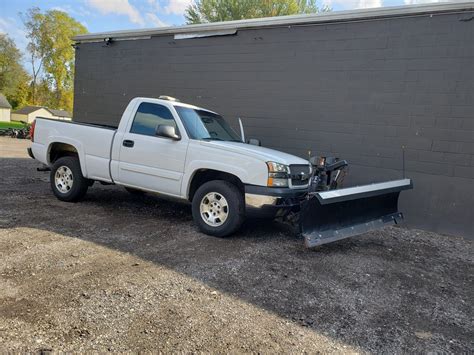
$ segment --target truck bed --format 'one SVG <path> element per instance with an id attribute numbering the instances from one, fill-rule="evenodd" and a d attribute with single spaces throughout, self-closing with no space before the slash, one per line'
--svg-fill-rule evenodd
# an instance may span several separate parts
<path id="1" fill-rule="evenodd" d="M 52 142 L 68 144 L 76 147 L 81 163 L 82 174 L 86 177 L 92 179 L 104 181 L 112 181 L 109 166 L 112 144 L 116 129 L 108 126 L 73 122 L 74 121 L 62 121 L 39 117 L 36 120 L 35 133 L 35 139 L 32 145 L 32 151 L 36 159 L 45 164 L 50 164 L 49 157 L 50 146 Z"/>

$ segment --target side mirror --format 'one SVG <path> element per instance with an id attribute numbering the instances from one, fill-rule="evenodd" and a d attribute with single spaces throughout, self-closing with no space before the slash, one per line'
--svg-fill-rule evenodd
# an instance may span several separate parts
<path id="1" fill-rule="evenodd" d="M 261 146 L 261 141 L 257 139 L 253 138 L 249 138 L 251 139 L 248 139 L 247 143 L 251 145 Z"/>
<path id="2" fill-rule="evenodd" d="M 156 130 L 156 135 L 162 137 L 169 138 L 175 140 L 180 140 L 180 137 L 176 132 L 174 127 L 169 125 L 158 125 L 157 129 Z"/>

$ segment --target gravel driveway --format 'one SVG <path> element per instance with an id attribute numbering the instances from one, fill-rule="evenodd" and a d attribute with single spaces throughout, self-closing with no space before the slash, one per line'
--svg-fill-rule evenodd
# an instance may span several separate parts
<path id="1" fill-rule="evenodd" d="M 274 223 L 248 222 L 240 233 L 228 239 L 217 239 L 199 233 L 193 224 L 189 206 L 147 195 L 139 197 L 128 194 L 122 187 L 95 184 L 82 202 L 74 204 L 60 202 L 50 193 L 48 173 L 35 171 L 39 164 L 24 155 L 28 141 L 0 138 L 0 343 L 3 350 L 42 351 L 185 351 L 290 353 L 309 352 L 366 352 L 389 353 L 414 352 L 473 352 L 474 248 L 471 241 L 422 231 L 392 228 L 328 245 L 317 251 L 305 249 L 301 240 L 284 226 Z"/>

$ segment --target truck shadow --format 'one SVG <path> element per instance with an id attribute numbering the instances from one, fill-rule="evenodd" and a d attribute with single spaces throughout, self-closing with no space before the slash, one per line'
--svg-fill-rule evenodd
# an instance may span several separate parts
<path id="1" fill-rule="evenodd" d="M 36 172 L 36 163 L 26 159 L 0 159 L 2 183 L 0 191 L 5 197 L 0 210 L 3 223 L 0 228 L 25 227 L 48 230 L 55 233 L 96 243 L 119 251 L 133 254 L 143 259 L 175 270 L 219 290 L 274 313 L 288 320 L 367 351 L 374 351 L 423 349 L 424 342 L 412 335 L 418 324 L 423 324 L 425 328 L 436 329 L 441 327 L 428 311 L 441 298 L 449 303 L 449 294 L 440 295 L 436 287 L 418 275 L 424 270 L 429 274 L 429 261 L 443 258 L 442 252 L 434 247 L 426 246 L 422 253 L 410 253 L 413 246 L 411 240 L 403 241 L 397 228 L 382 233 L 371 233 L 364 236 L 327 245 L 317 251 L 305 249 L 302 240 L 285 225 L 261 220 L 249 220 L 235 236 L 223 239 L 210 237 L 198 232 L 192 221 L 190 206 L 149 195 L 137 196 L 129 194 L 121 187 L 95 184 L 81 203 L 71 204 L 58 201 L 50 192 L 47 173 Z M 445 336 L 469 337 L 454 325 L 450 330 L 443 329 Z M 459 265 L 452 264 L 445 267 L 439 277 L 455 274 Z M 428 289 L 428 294 L 413 296 L 413 292 Z M 15 172 L 21 170 L 26 172 L 19 177 Z"/>

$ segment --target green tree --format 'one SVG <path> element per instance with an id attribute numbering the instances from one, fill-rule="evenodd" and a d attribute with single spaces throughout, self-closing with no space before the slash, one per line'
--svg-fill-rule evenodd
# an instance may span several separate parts
<path id="1" fill-rule="evenodd" d="M 316 13 L 322 11 L 329 11 L 327 7 L 320 9 L 317 5 L 315 0 L 217 0 L 197 0 L 186 9 L 185 16 L 188 24 L 194 24 L 255 18 L 279 16 L 306 13 Z"/>
<path id="2" fill-rule="evenodd" d="M 22 57 L 21 53 L 16 46 L 12 39 L 10 39 L 6 34 L 0 34 L 0 91 L 6 96 L 13 108 L 26 104 L 28 93 L 28 83 L 30 78 L 21 63 Z"/>
<path id="3" fill-rule="evenodd" d="M 36 101 L 39 105 L 53 108 L 56 107 L 55 102 L 55 96 L 51 89 L 51 83 L 45 78 L 40 78 L 36 84 L 36 89 L 35 87 L 36 95 Z M 30 102 L 32 102 L 31 97 L 30 95 Z M 30 89 L 30 93 L 32 93 L 31 87 Z"/>
<path id="4" fill-rule="evenodd" d="M 38 82 L 42 68 L 45 48 L 41 43 L 40 27 L 42 23 L 43 16 L 38 8 L 30 8 L 26 14 L 19 13 L 27 30 L 27 35 L 29 42 L 27 46 L 27 50 L 29 55 L 29 61 L 31 65 L 32 79 L 30 91 L 30 102 L 34 105 L 38 105 L 37 90 Z"/>
<path id="5" fill-rule="evenodd" d="M 23 20 L 29 41 L 27 49 L 30 55 L 30 60 L 32 67 L 32 99 L 33 103 L 37 103 L 37 89 L 38 81 L 43 75 L 53 94 L 51 98 L 51 106 L 72 110 L 72 97 L 74 70 L 74 52 L 72 38 L 77 35 L 87 33 L 87 29 L 80 23 L 64 12 L 55 10 L 46 11 L 45 13 L 41 12 L 39 8 L 32 8 L 22 15 Z"/>

